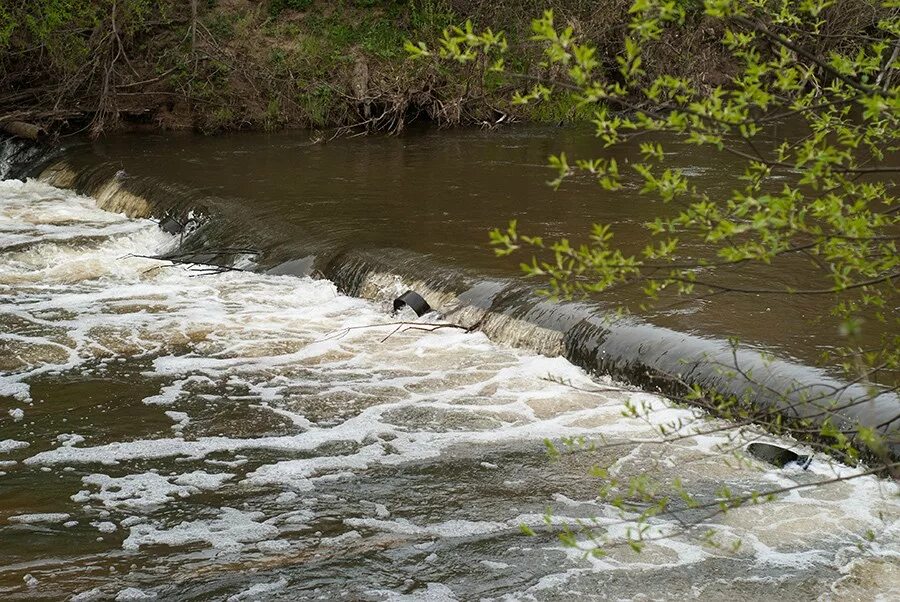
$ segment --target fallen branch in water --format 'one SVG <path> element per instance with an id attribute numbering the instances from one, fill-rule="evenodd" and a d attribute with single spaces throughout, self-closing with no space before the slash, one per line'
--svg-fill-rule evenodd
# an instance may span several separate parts
<path id="1" fill-rule="evenodd" d="M 466 332 L 471 332 L 475 327 L 469 328 L 449 323 L 423 323 L 403 321 L 381 324 L 376 324 L 347 327 L 314 342 L 322 342 L 339 339 L 345 336 L 351 331 L 356 330 L 371 329 L 392 326 L 396 327 L 393 331 L 381 340 L 382 343 L 395 334 L 404 326 L 409 326 L 401 332 L 412 330 L 418 330 L 428 332 L 433 332 L 443 328 L 462 330 Z"/>
<path id="2" fill-rule="evenodd" d="M 180 265 L 187 266 L 197 272 L 194 276 L 210 275 L 228 272 L 249 272 L 246 270 L 230 266 L 219 265 L 199 262 L 188 258 L 199 254 L 212 255 L 256 255 L 260 252 L 249 249 L 241 249 L 227 250 L 211 250 L 203 253 L 199 253 L 157 256 L 136 254 L 129 254 L 121 257 L 118 259 L 135 258 L 140 258 L 153 260 L 170 262 L 172 266 L 156 266 L 143 272 L 145 274 L 158 269 Z"/>
<path id="3" fill-rule="evenodd" d="M 647 393 L 647 391 L 639 388 L 625 385 L 619 386 L 597 387 L 589 388 L 577 386 L 569 380 L 550 375 L 541 377 L 541 380 L 561 385 L 577 391 L 589 393 L 614 392 L 622 392 Z"/>

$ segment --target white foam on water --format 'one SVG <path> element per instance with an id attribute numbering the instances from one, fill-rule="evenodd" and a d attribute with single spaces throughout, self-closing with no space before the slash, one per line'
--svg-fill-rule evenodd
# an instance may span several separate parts
<path id="1" fill-rule="evenodd" d="M 393 602 L 457 602 L 458 598 L 455 595 L 452 589 L 445 585 L 440 583 L 429 582 L 425 584 L 425 589 L 419 589 L 409 594 L 405 594 L 388 590 L 370 590 L 367 594 L 377 596 L 382 600 Z"/>
<path id="2" fill-rule="evenodd" d="M 116 294 L 105 285 L 128 280 L 140 289 L 141 271 L 153 266 L 148 260 L 129 257 L 172 245 L 172 238 L 162 233 L 146 220 L 133 220 L 98 209 L 91 199 L 30 180 L 26 182 L 8 181 L 0 182 L 0 232 L 17 232 L 28 245 L 4 252 L 0 258 L 0 318 L 12 318 L 35 326 L 27 335 L 1 332 L 0 339 L 16 345 L 15 360 L 22 365 L 16 371 L 0 373 L 0 394 L 30 402 L 28 380 L 38 375 L 76 368 L 92 358 L 109 350 L 90 333 L 100 327 L 114 328 L 124 320 L 112 313 L 102 319 L 105 300 L 112 304 L 127 302 L 129 295 Z M 32 331 L 45 327 L 49 333 L 42 336 Z M 59 314 L 76 317 L 70 320 L 52 318 Z M 59 328 L 66 329 L 65 337 L 59 338 Z"/>
<path id="3" fill-rule="evenodd" d="M 59 441 L 62 446 L 69 447 L 76 445 L 85 441 L 85 437 L 81 435 L 72 433 L 63 433 L 57 436 L 57 441 Z"/>
<path id="4" fill-rule="evenodd" d="M 19 401 L 30 401 L 29 388 L 26 384 L 17 382 L 4 382 L 0 381 L 0 396 L 11 397 Z"/>
<path id="5" fill-rule="evenodd" d="M 350 531 L 334 537 L 322 538 L 319 543 L 323 546 L 337 546 L 346 545 L 362 539 L 362 535 L 356 531 Z"/>
<path id="6" fill-rule="evenodd" d="M 400 332 L 381 342 L 395 327 L 394 320 L 376 304 L 340 295 L 331 282 L 237 272 L 198 277 L 189 270 L 142 258 L 171 248 L 175 240 L 147 220 L 132 220 L 99 210 L 91 199 L 31 181 L 0 185 L 0 243 L 15 246 L 0 253 L 0 322 L 28 326 L 1 334 L 0 361 L 16 362 L 17 368 L 0 373 L 0 394 L 28 402 L 31 382 L 45 375 L 105 369 L 121 360 L 141 358 L 144 377 L 160 383 L 156 393 L 143 398 L 143 409 L 174 421 L 175 436 L 161 436 L 136 423 L 127 436 L 85 447 L 83 435 L 53 432 L 58 447 L 41 446 L 23 463 L 28 467 L 115 465 L 116 474 L 93 473 L 82 477 L 84 490 L 66 492 L 73 501 L 113 513 L 111 520 L 93 521 L 95 528 L 129 530 L 122 547 L 133 554 L 151 545 L 202 547 L 231 553 L 250 546 L 269 555 L 286 551 L 285 529 L 301 529 L 318 519 L 315 509 L 282 511 L 309 498 L 310 492 L 379 468 L 436 460 L 455 450 L 494 450 L 506 444 L 540 445 L 542 440 L 600 436 L 634 443 L 622 451 L 611 470 L 633 475 L 653 452 L 660 465 L 712 479 L 740 479 L 750 487 L 797 484 L 809 478 L 851 477 L 856 470 L 817 457 L 808 471 L 776 471 L 751 460 L 751 468 L 730 466 L 722 448 L 744 440 L 738 432 L 711 433 L 661 447 L 654 427 L 681 423 L 679 434 L 697 434 L 710 426 L 692 410 L 675 407 L 656 395 L 623 391 L 588 393 L 598 384 L 570 362 L 496 346 L 482 334 L 444 328 L 431 333 Z M 735 510 L 710 522 L 724 537 L 743 540 L 748 563 L 759 566 L 808 568 L 836 563 L 836 533 L 852 540 L 872 529 L 876 542 L 860 542 L 865 554 L 885 559 L 899 559 L 897 486 L 869 475 L 816 490 L 794 490 L 769 504 Z M 352 531 L 327 543 L 348 545 L 374 532 L 441 541 L 499 537 L 518 531 L 520 523 L 543 529 L 545 516 L 527 513 L 498 520 L 413 521 L 379 503 L 367 502 L 364 517 L 340 517 Z M 678 537 L 675 521 L 652 520 L 648 536 L 658 536 L 645 559 L 603 558 L 589 561 L 588 567 L 542 577 L 533 590 L 564 588 L 569 577 L 589 571 L 689 566 L 706 561 L 712 554 L 694 541 Z M 200 493 L 216 493 L 226 487 L 231 492 L 274 491 L 269 501 L 280 508 L 276 516 L 234 507 L 180 518 L 154 515 Z M 611 540 L 624 541 L 630 522 L 595 500 L 581 502 L 562 495 L 555 501 L 572 510 L 594 503 L 600 528 Z M 227 473 L 195 471 L 164 475 L 146 469 L 172 459 L 227 468 Z M 409 594 L 377 590 L 389 599 L 455 599 L 449 587 L 435 583 Z M 248 431 L 203 430 L 220 409 L 238 411 Z M 487 456 L 474 464 L 488 478 L 508 468 Z M 623 418 L 624 400 L 648 409 L 647 419 Z M 2 454 L 29 446 L 28 441 L 0 440 Z M 552 517 L 553 525 L 572 524 L 575 514 Z M 275 433 L 255 425 L 259 422 L 283 424 Z M 260 457 L 243 473 L 249 451 Z M 582 559 L 575 550 L 561 549 L 575 563 Z M 338 443 L 341 452 L 322 451 Z"/>
<path id="7" fill-rule="evenodd" d="M 122 509 L 133 511 L 146 512 L 163 506 L 177 499 L 188 497 L 203 491 L 211 491 L 220 488 L 223 483 L 233 478 L 234 474 L 227 473 L 211 474 L 204 471 L 196 471 L 174 476 L 164 476 L 151 472 L 128 475 L 121 477 L 113 477 L 103 474 L 91 474 L 82 478 L 83 484 L 98 488 L 99 491 L 83 490 L 72 496 L 72 500 L 81 503 L 92 501 L 98 502 L 108 509 Z"/>
<path id="8" fill-rule="evenodd" d="M 117 527 L 115 523 L 107 521 L 95 521 L 90 524 L 102 533 L 112 533 L 116 531 Z"/>
<path id="9" fill-rule="evenodd" d="M 288 579 L 282 578 L 276 581 L 267 583 L 261 583 L 255 584 L 244 590 L 227 598 L 227 602 L 240 602 L 246 600 L 258 600 L 267 598 L 269 594 L 283 590 L 288 584 Z"/>
<path id="10" fill-rule="evenodd" d="M 294 525 L 292 526 L 305 525 L 314 520 L 316 516 L 312 510 L 295 510 L 276 515 L 276 516 L 266 520 L 265 522 L 269 524 Z"/>
<path id="11" fill-rule="evenodd" d="M 182 522 L 171 528 L 164 528 L 157 524 L 140 524 L 131 527 L 129 535 L 122 544 L 124 550 L 137 550 L 142 546 L 165 545 L 174 547 L 195 544 L 203 544 L 223 552 L 239 552 L 247 545 L 275 538 L 279 533 L 278 527 L 262 522 L 264 514 L 260 512 L 244 512 L 233 508 L 223 507 L 217 518 Z"/>
<path id="12" fill-rule="evenodd" d="M 264 466 L 249 474 L 245 482 L 252 485 L 286 485 L 298 491 L 309 491 L 314 489 L 314 484 L 310 477 L 325 471 L 356 469 L 365 470 L 371 462 L 384 455 L 384 449 L 379 443 L 364 447 L 355 454 L 347 456 L 323 457 L 285 461 Z"/>
<path id="13" fill-rule="evenodd" d="M 27 514 L 15 515 L 7 517 L 7 521 L 11 523 L 26 524 L 51 523 L 62 523 L 66 521 L 70 518 L 70 514 L 66 513 L 35 513 L 33 514 Z"/>
<path id="14" fill-rule="evenodd" d="M 0 214 L 0 249 L 36 242 L 62 242 L 81 239 L 88 235 L 98 237 L 106 237 L 133 232 L 142 228 L 142 223 L 99 209 L 92 199 L 64 191 L 35 180 L 23 182 L 16 180 L 1 180 L 0 185 L 0 200 L 2 207 Z"/>
<path id="15" fill-rule="evenodd" d="M 282 555 L 294 549 L 294 544 L 290 541 L 286 539 L 263 540 L 256 544 L 256 549 L 263 554 L 276 555 Z"/>
<path id="16" fill-rule="evenodd" d="M 0 440 L 0 453 L 8 453 L 15 450 L 29 447 L 30 444 L 28 442 L 10 439 L 6 439 L 4 440 Z"/>
<path id="17" fill-rule="evenodd" d="M 190 420 L 189 416 L 186 412 L 170 411 L 165 411 L 164 414 L 175 422 L 180 423 L 187 424 Z"/>

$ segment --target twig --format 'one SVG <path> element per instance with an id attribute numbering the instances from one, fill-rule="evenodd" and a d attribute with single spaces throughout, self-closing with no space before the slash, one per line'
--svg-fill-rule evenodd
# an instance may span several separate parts
<path id="1" fill-rule="evenodd" d="M 396 330 L 380 341 L 383 342 L 403 326 L 409 326 L 409 329 L 420 330 L 427 330 L 429 333 L 442 328 L 456 329 L 463 330 L 470 333 L 474 328 L 469 328 L 454 324 L 448 323 L 426 323 L 402 321 L 380 324 L 375 324 L 346 327 L 314 342 L 323 342 L 342 338 L 347 335 L 350 331 L 368 329 L 372 329 L 393 326 L 398 326 Z"/>

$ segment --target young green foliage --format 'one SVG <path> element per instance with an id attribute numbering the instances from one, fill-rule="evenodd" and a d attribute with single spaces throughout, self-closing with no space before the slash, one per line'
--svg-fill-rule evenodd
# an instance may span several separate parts
<path id="1" fill-rule="evenodd" d="M 833 314 L 844 322 L 829 358 L 841 357 L 852 381 L 871 384 L 873 395 L 897 384 L 900 367 L 900 298 L 897 287 L 900 276 L 900 214 L 894 182 L 900 171 L 900 4 L 895 0 L 871 3 L 878 20 L 863 33 L 836 39 L 823 33 L 836 8 L 830 0 L 808 0 L 797 3 L 768 0 L 704 0 L 703 24 L 718 32 L 735 65 L 727 81 L 713 87 L 668 74 L 650 78 L 645 69 L 644 55 L 670 31 L 688 26 L 687 3 L 674 0 L 634 0 L 630 11 L 631 21 L 612 65 L 549 10 L 533 22 L 533 40 L 544 47 L 544 75 L 533 79 L 530 91 L 514 94 L 512 104 L 543 102 L 564 92 L 592 114 L 594 133 L 607 150 L 600 157 L 574 158 L 563 152 L 548 159 L 555 176 L 548 184 L 558 189 L 575 173 L 591 174 L 605 190 L 617 191 L 627 178 L 639 180 L 641 192 L 678 209 L 645 224 L 649 241 L 641 253 L 624 253 L 616 244 L 611 226 L 595 223 L 583 244 L 522 234 L 516 221 L 489 234 L 498 257 L 530 251 L 533 255 L 521 264 L 524 273 L 548 283 L 543 292 L 553 297 L 589 296 L 619 286 L 638 285 L 651 300 L 668 290 L 678 295 L 731 294 L 826 296 L 833 300 Z M 887 440 L 896 441 L 900 413 L 881 429 L 786 420 L 779 412 L 756 412 L 746 400 L 729 399 L 686 383 L 682 399 L 741 424 L 759 423 L 775 434 L 790 429 L 848 463 L 866 457 L 877 469 L 897 475 L 897 465 L 888 451 Z M 702 505 L 677 482 L 667 495 L 644 478 L 621 483 L 602 478 L 601 497 L 624 514 L 635 501 L 652 507 L 635 520 L 626 542 L 637 552 L 653 515 L 668 513 L 672 498 L 693 509 Z M 730 194 L 714 193 L 686 173 L 667 164 L 667 146 L 673 142 L 708 147 L 741 161 Z M 805 287 L 762 285 L 734 288 L 716 277 L 723 271 L 753 263 L 766 267 L 790 257 L 807 256 L 819 284 Z M 481 34 L 468 25 L 440 50 L 451 60 L 471 60 L 485 48 L 504 54 L 491 32 Z M 737 495 L 724 486 L 710 503 L 720 513 L 773 499 L 774 492 Z M 863 350 L 853 342 L 863 327 L 882 332 L 880 346 Z M 616 155 L 616 148 L 641 135 L 639 162 L 628 162 Z M 680 438 L 684 425 L 663 425 L 658 429 L 663 441 Z M 697 259 L 684 250 L 700 246 L 714 249 L 714 258 Z M 579 547 L 585 542 L 567 528 L 562 537 L 564 544 Z M 642 418 L 645 410 L 625 402 L 625 417 Z M 723 368 L 723 377 L 742 369 L 737 365 Z M 511 81 L 520 81 L 521 74 L 507 73 Z M 410 53 L 429 52 L 423 45 Z"/>

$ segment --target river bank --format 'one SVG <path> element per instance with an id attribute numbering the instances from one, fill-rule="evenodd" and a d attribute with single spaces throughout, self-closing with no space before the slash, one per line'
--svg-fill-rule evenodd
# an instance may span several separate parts
<path id="1" fill-rule="evenodd" d="M 602 68 L 614 79 L 631 3 L 626 1 L 538 0 L 482 3 L 469 0 L 222 0 L 211 2 L 112 0 L 100 2 L 43 0 L 0 10 L 0 90 L 0 123 L 25 122 L 60 134 L 89 129 L 95 135 L 114 129 L 191 129 L 208 133 L 237 129 L 315 128 L 326 136 L 360 130 L 399 131 L 414 120 L 427 120 L 439 125 L 490 124 L 513 119 L 553 124 L 590 117 L 571 96 L 557 95 L 550 101 L 515 107 L 508 99 L 536 78 L 552 78 L 558 74 L 541 64 L 541 47 L 529 41 L 531 20 L 549 7 L 573 27 L 574 34 L 597 46 Z M 652 45 L 645 61 L 648 80 L 662 72 L 685 77 L 704 90 L 726 82 L 735 65 L 720 42 L 722 31 L 703 16 L 700 3 L 686 2 L 687 21 Z M 500 77 L 480 61 L 463 64 L 410 60 L 403 48 L 405 40 L 423 41 L 435 47 L 444 28 L 468 21 L 506 33 L 510 43 L 505 65 L 521 78 Z M 828 39 L 840 39 L 841 33 L 864 29 L 878 19 L 879 11 L 864 0 L 844 0 L 829 8 Z"/>

